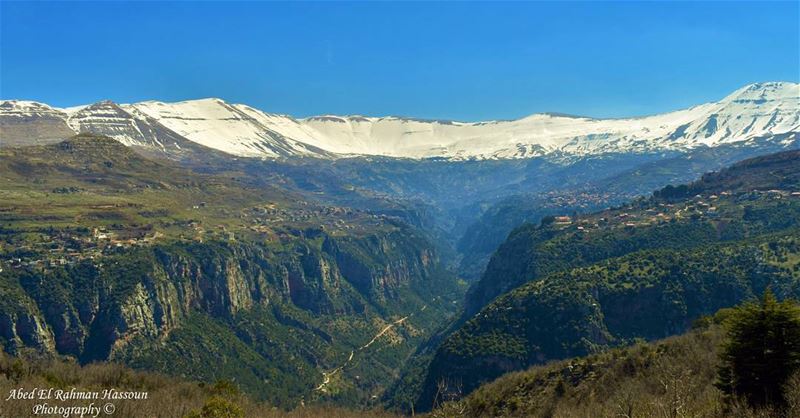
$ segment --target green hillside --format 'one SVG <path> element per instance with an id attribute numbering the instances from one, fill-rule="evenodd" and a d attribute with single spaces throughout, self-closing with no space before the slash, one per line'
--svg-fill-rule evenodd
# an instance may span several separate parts
<path id="1" fill-rule="evenodd" d="M 23 399 L 6 399 L 14 389 L 51 388 L 69 393 L 73 389 L 79 392 L 99 392 L 111 388 L 121 393 L 147 393 L 146 399 L 113 400 L 113 416 L 126 418 L 143 417 L 183 418 L 188 417 L 208 418 L 215 417 L 238 418 L 309 418 L 323 416 L 333 418 L 387 418 L 396 416 L 379 410 L 365 411 L 355 411 L 328 405 L 303 407 L 287 412 L 267 403 L 257 401 L 241 391 L 239 385 L 229 380 L 220 380 L 209 384 L 171 377 L 158 373 L 139 371 L 114 363 L 99 363 L 81 366 L 66 359 L 56 359 L 28 358 L 24 356 L 12 357 L 0 351 L 0 389 L 7 395 L 0 402 L 0 415 L 7 417 L 30 416 L 34 406 L 42 401 Z M 79 399 L 61 399 L 50 399 L 49 405 L 59 407 L 86 407 L 87 401 Z M 98 402 L 96 406 L 104 406 L 105 402 Z"/>
<path id="2" fill-rule="evenodd" d="M 493 257 L 482 279 L 469 291 L 463 319 L 438 347 L 427 371 L 416 408 L 429 408 L 442 382 L 457 386 L 464 395 L 501 374 L 554 360 L 594 353 L 613 347 L 627 345 L 638 338 L 653 339 L 684 332 L 695 318 L 752 297 L 770 284 L 780 297 L 800 297 L 800 187 L 797 174 L 800 169 L 800 153 L 793 151 L 745 162 L 687 187 L 693 191 L 691 198 L 666 199 L 660 190 L 653 198 L 639 200 L 620 208 L 575 218 L 551 217 L 538 226 L 528 225 L 515 230 Z"/>
<path id="3" fill-rule="evenodd" d="M 453 401 L 441 396 L 431 417 L 554 417 L 562 418 L 617 417 L 650 417 L 663 416 L 765 418 L 797 416 L 800 411 L 800 375 L 790 378 L 784 390 L 789 401 L 788 409 L 784 412 L 748 407 L 744 402 L 729 399 L 716 387 L 721 349 L 725 340 L 725 332 L 720 322 L 730 314 L 726 310 L 699 323 L 689 333 L 649 343 L 639 342 L 626 347 L 610 349 L 602 353 L 559 361 L 508 374 L 482 386 L 463 399 Z"/>
<path id="4" fill-rule="evenodd" d="M 0 342 L 7 353 L 18 354 L 32 350 L 43 356 L 67 355 L 82 362 L 113 360 L 139 369 L 154 370 L 208 382 L 234 378 L 252 397 L 289 409 L 302 403 L 337 402 L 360 407 L 372 407 L 414 349 L 454 312 L 463 293 L 459 284 L 441 265 L 439 254 L 426 236 L 396 217 L 310 201 L 280 185 L 262 184 L 233 166 L 226 173 L 204 174 L 187 170 L 172 163 L 147 159 L 106 137 L 82 135 L 54 145 L 0 150 Z"/>

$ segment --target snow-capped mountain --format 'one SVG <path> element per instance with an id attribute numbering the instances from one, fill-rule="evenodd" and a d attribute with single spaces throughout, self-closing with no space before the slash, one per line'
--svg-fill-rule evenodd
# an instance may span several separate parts
<path id="1" fill-rule="evenodd" d="M 207 99 L 170 103 L 152 101 L 119 105 L 109 102 L 63 109 L 28 101 L 0 101 L 0 140 L 4 146 L 53 141 L 78 132 L 93 132 L 110 136 L 127 145 L 173 151 L 190 142 L 238 156 L 271 158 L 296 156 L 334 158 L 339 156 L 368 155 L 413 158 L 482 159 L 514 159 L 552 154 L 581 156 L 614 152 L 629 153 L 690 150 L 698 147 L 737 143 L 745 145 L 752 140 L 774 137 L 776 141 L 792 142 L 800 130 L 800 84 L 786 82 L 770 82 L 747 85 L 719 101 L 669 113 L 639 118 L 615 119 L 598 119 L 550 114 L 538 114 L 512 121 L 464 122 L 423 120 L 397 117 L 325 116 L 297 119 L 284 115 L 266 113 L 245 105 L 227 103 L 219 99 Z"/>
<path id="2" fill-rule="evenodd" d="M 122 106 L 131 113 L 156 120 L 173 131 L 196 143 L 235 155 L 249 157 L 331 156 L 326 150 L 314 146 L 310 131 L 308 135 L 297 122 L 291 118 L 281 115 L 268 114 L 247 106 L 238 104 L 229 104 L 219 99 L 203 99 L 173 103 L 165 103 L 152 101 Z"/>
<path id="3" fill-rule="evenodd" d="M 66 124 L 66 113 L 60 109 L 56 109 L 44 104 L 30 101 L 14 100 L 10 101 L 0 101 L 0 146 L 20 146 L 59 141 L 76 133 Z"/>
<path id="4" fill-rule="evenodd" d="M 800 131 L 800 84 L 773 82 L 748 85 L 717 102 L 696 106 L 689 109 L 648 117 L 624 119 L 597 119 L 546 114 L 536 114 L 519 120 L 470 123 L 413 120 L 397 118 L 376 118 L 327 116 L 305 119 L 303 123 L 312 127 L 328 139 L 328 144 L 320 147 L 339 153 L 368 154 L 421 158 L 434 156 L 456 158 L 522 158 L 556 152 L 581 155 L 611 152 L 635 152 L 688 149 L 704 145 L 710 146 L 748 140 L 769 135 Z"/>
<path id="5" fill-rule="evenodd" d="M 70 109 L 67 113 L 66 123 L 75 132 L 90 132 L 108 136 L 116 139 L 127 146 L 137 146 L 161 149 L 171 148 L 180 149 L 182 144 L 187 143 L 186 139 L 161 125 L 157 120 L 146 117 L 135 116 L 113 102 L 104 101 L 87 106 Z"/>

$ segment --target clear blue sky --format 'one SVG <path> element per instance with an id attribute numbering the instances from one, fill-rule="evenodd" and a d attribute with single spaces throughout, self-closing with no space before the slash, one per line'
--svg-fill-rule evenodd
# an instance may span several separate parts
<path id="1" fill-rule="evenodd" d="M 68 106 L 109 99 L 119 102 L 150 100 L 175 101 L 209 96 L 244 103 L 269 111 L 302 116 L 327 113 L 340 114 L 395 115 L 465 120 L 506 119 L 547 111 L 603 117 L 650 114 L 718 99 L 747 83 L 773 80 L 800 81 L 799 2 L 627 3 L 181 3 L 53 3 L 0 1 L 0 97 L 43 101 L 56 106 Z"/>

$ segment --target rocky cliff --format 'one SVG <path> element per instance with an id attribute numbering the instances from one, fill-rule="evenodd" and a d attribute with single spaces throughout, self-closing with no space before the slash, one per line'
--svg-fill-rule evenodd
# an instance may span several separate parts
<path id="1" fill-rule="evenodd" d="M 174 241 L 131 249 L 76 264 L 39 269 L 11 269 L 0 272 L 3 307 L 0 312 L 0 338 L 6 351 L 13 353 L 28 350 L 76 357 L 83 362 L 112 359 L 143 367 L 158 361 L 154 347 L 174 348 L 173 338 L 186 334 L 186 324 L 220 324 L 228 328 L 233 342 L 214 342 L 216 349 L 228 350 L 240 344 L 255 348 L 266 341 L 284 346 L 283 350 L 308 350 L 302 362 L 309 376 L 317 379 L 313 369 L 336 362 L 338 350 L 356 349 L 380 330 L 371 324 L 387 323 L 404 314 L 411 314 L 432 302 L 434 293 L 450 291 L 453 281 L 439 270 L 437 256 L 425 240 L 406 230 L 362 236 L 333 236 L 318 230 L 305 231 L 285 245 L 227 241 L 190 242 Z M 422 317 L 414 324 L 418 338 L 435 326 L 434 317 Z M 302 396 L 318 381 L 300 381 L 294 395 Z M 185 354 L 189 360 L 209 354 L 202 345 Z M 299 339 L 317 347 L 293 347 L 292 334 L 299 334 Z M 245 318 L 255 318 L 261 324 L 255 329 L 237 322 Z M 350 323 L 336 334 L 337 322 L 349 317 Z M 279 328 L 278 334 L 252 335 L 273 327 Z M 414 344 L 391 345 L 410 351 Z M 267 360 L 261 367 L 278 367 Z M 435 309 L 442 316 L 447 312 Z"/>
<path id="2" fill-rule="evenodd" d="M 273 301 L 289 303 L 315 314 L 350 314 L 364 311 L 368 305 L 390 305 L 397 301 L 398 291 L 414 283 L 424 284 L 430 277 L 438 260 L 432 249 L 416 246 L 423 242 L 403 241 L 400 233 L 389 236 L 374 235 L 361 238 L 322 236 L 320 245 L 301 240 L 277 251 L 257 244 L 236 242 L 172 243 L 138 249 L 92 262 L 40 271 L 4 271 L 4 283 L 22 296 L 18 301 L 7 301 L 16 309 L 3 310 L 0 329 L 7 350 L 13 352 L 22 347 L 31 347 L 41 351 L 74 355 L 89 360 L 106 358 L 135 336 L 162 337 L 178 326 L 188 314 L 194 311 L 217 317 L 230 317 L 242 310 L 268 305 Z"/>

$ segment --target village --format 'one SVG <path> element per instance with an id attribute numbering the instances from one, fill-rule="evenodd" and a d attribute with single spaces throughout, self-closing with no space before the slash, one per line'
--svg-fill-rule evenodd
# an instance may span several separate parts
<path id="1" fill-rule="evenodd" d="M 167 237 L 174 239 L 201 242 L 212 239 L 234 241 L 246 235 L 256 234 L 268 241 L 285 242 L 310 229 L 332 233 L 361 233 L 385 226 L 393 217 L 350 208 L 310 205 L 306 202 L 299 202 L 300 208 L 285 208 L 270 203 L 259 206 L 243 209 L 238 216 L 223 219 L 211 218 L 204 223 L 203 216 L 184 220 L 166 220 L 145 224 L 129 224 L 115 223 L 93 226 L 43 227 L 29 227 L 25 229 L 4 228 L 0 233 L 0 273 L 5 269 L 27 269 L 47 270 L 61 266 L 75 265 L 85 260 L 93 260 L 136 247 L 148 246 Z M 190 206 L 193 211 L 212 209 L 205 201 Z"/>
<path id="2" fill-rule="evenodd" d="M 176 239 L 202 242 L 211 239 L 234 241 L 246 235 L 256 234 L 267 241 L 284 242 L 310 230 L 331 234 L 344 233 L 362 233 L 400 221 L 399 218 L 346 207 L 321 206 L 299 201 L 299 207 L 288 208 L 269 203 L 243 209 L 236 216 L 225 218 L 226 222 L 202 221 L 203 216 L 182 220 L 166 220 L 145 224 L 125 224 L 113 223 L 89 227 L 81 226 L 59 228 L 45 227 L 26 231 L 2 230 L 5 241 L 0 241 L 0 270 L 25 268 L 46 269 L 77 264 L 84 260 L 92 260 L 135 247 L 147 246 L 168 236 Z M 634 229 L 687 219 L 698 221 L 725 218 L 726 207 L 737 207 L 743 203 L 765 201 L 779 202 L 783 201 L 800 202 L 800 190 L 755 190 L 735 195 L 725 190 L 718 194 L 698 195 L 685 201 L 675 203 L 639 198 L 628 204 L 589 215 L 576 213 L 547 217 L 541 222 L 560 229 L 571 229 L 577 232 L 616 228 Z M 618 197 L 611 194 L 597 195 L 589 191 L 569 196 L 561 195 L 548 196 L 550 204 L 558 203 L 575 207 L 573 200 L 584 198 L 586 207 L 603 202 L 613 201 Z M 205 202 L 197 202 L 190 209 L 199 213 L 214 209 Z"/>
<path id="3" fill-rule="evenodd" d="M 27 233 L 27 237 L 24 241 L 4 242 L 5 251 L 0 262 L 0 270 L 7 268 L 17 269 L 24 268 L 48 269 L 58 266 L 73 265 L 85 260 L 92 260 L 131 247 L 148 245 L 164 235 L 160 232 L 152 230 L 152 226 L 148 225 L 143 227 L 139 226 L 133 228 L 117 229 L 107 226 L 88 228 L 81 227 L 60 229 L 49 228 Z"/>
<path id="4" fill-rule="evenodd" d="M 726 204 L 759 201 L 785 201 L 800 202 L 800 191 L 771 189 L 766 191 L 754 190 L 736 195 L 728 191 L 723 191 L 718 194 L 698 195 L 684 202 L 677 203 L 657 202 L 655 206 L 640 208 L 636 208 L 636 202 L 644 202 L 640 200 L 616 210 L 608 210 L 592 215 L 558 215 L 543 220 L 543 224 L 551 224 L 560 229 L 566 229 L 571 228 L 577 231 L 586 232 L 595 229 L 623 228 L 630 229 L 639 228 L 687 219 L 698 220 L 718 219 L 724 216 Z"/>

